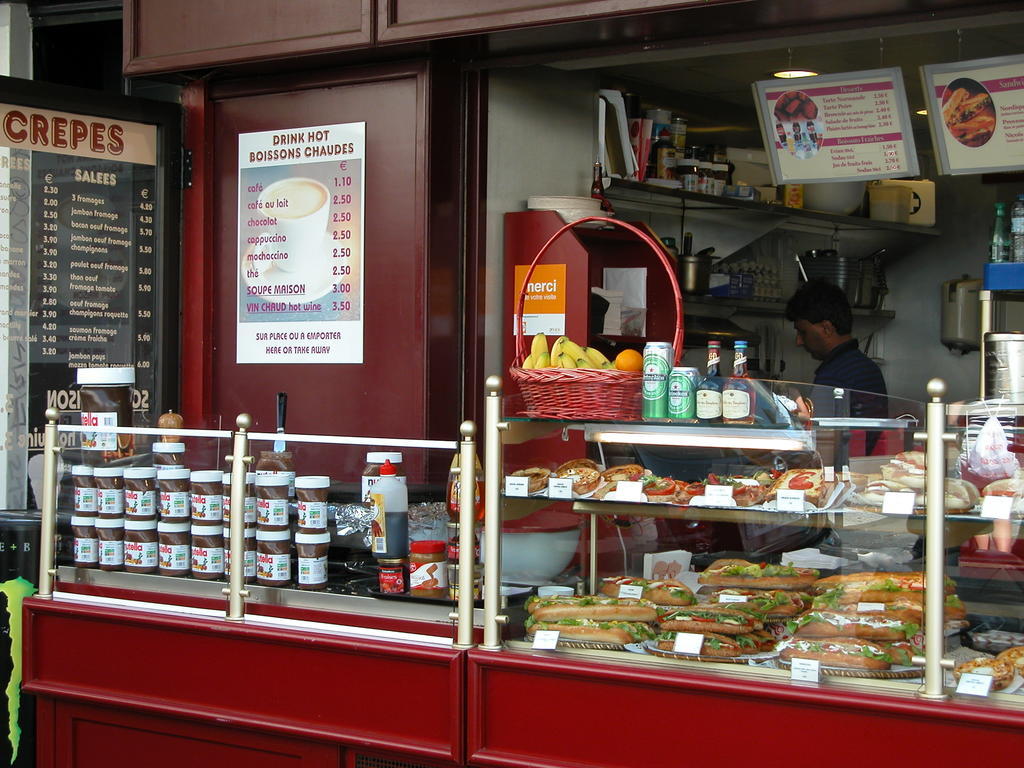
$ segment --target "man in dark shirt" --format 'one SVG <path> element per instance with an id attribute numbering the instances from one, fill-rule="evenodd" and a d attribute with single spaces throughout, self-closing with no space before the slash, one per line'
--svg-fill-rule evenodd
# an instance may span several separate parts
<path id="1" fill-rule="evenodd" d="M 822 362 L 815 372 L 814 384 L 821 387 L 853 390 L 849 397 L 850 417 L 887 418 L 886 384 L 878 365 L 860 350 L 856 339 L 852 337 L 852 314 L 844 290 L 824 280 L 813 280 L 806 283 L 790 298 L 786 308 L 786 318 L 794 323 L 797 345 L 805 348 L 813 358 Z M 814 399 L 816 413 L 821 416 L 838 415 L 830 406 L 828 399 L 831 392 L 818 390 Z"/>

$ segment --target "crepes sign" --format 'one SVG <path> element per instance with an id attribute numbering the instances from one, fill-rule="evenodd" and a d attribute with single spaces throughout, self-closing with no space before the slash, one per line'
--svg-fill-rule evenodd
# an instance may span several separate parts
<path id="1" fill-rule="evenodd" d="M 921 71 L 931 133 L 941 173 L 954 175 L 1024 169 L 1024 56 L 1012 56 L 946 64 L 925 65 Z"/>

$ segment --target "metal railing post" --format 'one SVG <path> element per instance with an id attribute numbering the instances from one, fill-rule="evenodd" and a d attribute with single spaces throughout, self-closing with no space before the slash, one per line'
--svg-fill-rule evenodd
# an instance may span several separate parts
<path id="1" fill-rule="evenodd" d="M 57 461 L 60 451 L 57 426 L 60 412 L 52 407 L 45 410 L 46 424 L 44 430 L 44 451 L 39 558 L 40 558 L 37 597 L 51 599 L 53 595 L 53 583 L 56 572 L 54 565 L 55 553 L 57 498 Z"/>
<path id="2" fill-rule="evenodd" d="M 237 429 L 233 439 L 232 454 L 224 458 L 231 463 L 231 481 L 229 535 L 228 547 L 230 554 L 231 570 L 228 579 L 228 586 L 221 591 L 228 597 L 226 620 L 240 622 L 244 620 L 245 610 L 245 600 L 250 594 L 244 585 L 245 572 L 244 549 L 245 545 L 244 512 L 247 467 L 253 462 L 253 456 L 247 455 L 248 447 L 248 431 L 253 423 L 250 415 L 244 413 L 237 416 L 236 421 Z"/>

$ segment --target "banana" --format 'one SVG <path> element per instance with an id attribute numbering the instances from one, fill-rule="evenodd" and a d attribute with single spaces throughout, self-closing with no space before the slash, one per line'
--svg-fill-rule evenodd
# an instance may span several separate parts
<path id="1" fill-rule="evenodd" d="M 550 355 L 546 350 L 534 359 L 534 368 L 539 369 L 552 367 L 552 359 Z"/>
<path id="2" fill-rule="evenodd" d="M 529 354 L 525 359 L 522 365 L 522 368 L 527 370 L 536 368 L 535 367 L 533 354 Z"/>
<path id="3" fill-rule="evenodd" d="M 598 350 L 592 347 L 584 347 L 583 350 L 590 362 L 592 367 L 597 368 L 608 368 L 612 365 L 608 358 Z"/>
<path id="4" fill-rule="evenodd" d="M 583 356 L 575 360 L 576 368 L 582 368 L 586 369 L 595 368 L 587 357 Z"/>
<path id="5" fill-rule="evenodd" d="M 558 356 L 558 366 L 564 369 L 573 369 L 577 367 L 572 357 L 567 354 L 563 353 Z"/>
<path id="6" fill-rule="evenodd" d="M 539 333 L 533 337 L 531 348 L 531 353 L 535 360 L 539 358 L 542 353 L 548 353 L 548 343 L 545 334 Z"/>
<path id="7" fill-rule="evenodd" d="M 586 354 L 580 346 L 567 337 L 563 338 L 560 350 L 562 353 L 570 355 L 575 360 L 582 358 L 587 358 Z"/>
<path id="8" fill-rule="evenodd" d="M 550 357 L 552 361 L 557 361 L 562 351 L 561 347 L 563 343 L 568 338 L 564 336 L 560 336 L 552 345 L 550 351 Z"/>

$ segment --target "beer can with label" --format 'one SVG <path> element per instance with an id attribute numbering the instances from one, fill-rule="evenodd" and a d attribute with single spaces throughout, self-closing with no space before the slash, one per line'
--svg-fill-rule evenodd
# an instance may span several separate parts
<path id="1" fill-rule="evenodd" d="M 668 417 L 668 380 L 674 358 L 673 346 L 667 342 L 648 342 L 644 348 L 642 390 L 642 415 L 644 419 L 664 419 Z"/>
<path id="2" fill-rule="evenodd" d="M 696 420 L 695 395 L 698 376 L 697 368 L 687 367 L 673 367 L 669 376 L 668 389 L 668 417 L 673 420 Z"/>

